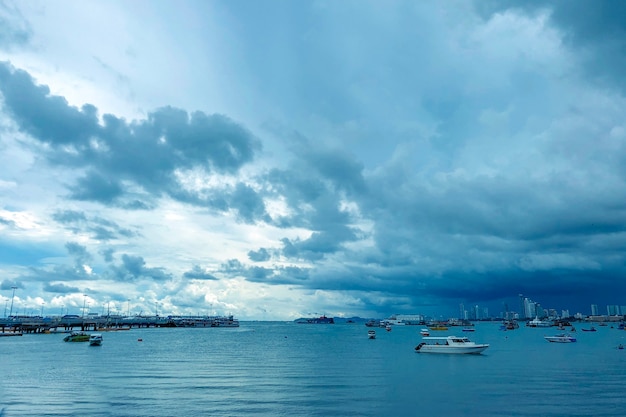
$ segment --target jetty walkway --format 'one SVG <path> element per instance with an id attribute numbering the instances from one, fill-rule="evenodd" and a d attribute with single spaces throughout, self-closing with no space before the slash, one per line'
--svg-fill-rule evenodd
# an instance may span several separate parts
<path id="1" fill-rule="evenodd" d="M 122 329 L 157 327 L 239 327 L 239 321 L 231 316 L 120 316 L 113 315 L 101 316 L 88 315 L 83 317 L 75 315 L 66 315 L 64 316 L 45 317 L 37 316 L 10 316 L 6 318 L 0 318 L 0 336 L 7 336 L 28 333 L 39 333 L 68 332 L 74 330 L 89 331 L 124 330 Z"/>

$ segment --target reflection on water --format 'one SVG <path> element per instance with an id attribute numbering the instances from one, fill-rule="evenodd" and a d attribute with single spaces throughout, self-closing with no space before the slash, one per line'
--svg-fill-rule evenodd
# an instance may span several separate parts
<path id="1" fill-rule="evenodd" d="M 90 347 L 85 343 L 63 343 L 61 335 L 27 335 L 23 337 L 0 339 L 3 377 L 0 381 L 0 409 L 4 409 L 3 417 L 24 416 L 260 416 L 399 416 L 434 414 L 496 416 L 617 416 L 626 411 L 626 398 L 623 394 L 623 371 L 626 367 L 626 350 L 617 350 L 618 343 L 625 343 L 626 331 L 604 328 L 594 333 L 577 333 L 578 342 L 571 344 L 547 343 L 542 337 L 552 329 L 521 329 L 504 332 L 498 330 L 498 324 L 480 323 L 470 339 L 492 344 L 485 354 L 476 356 L 415 354 L 413 348 L 420 341 L 419 326 L 399 326 L 388 332 L 379 332 L 375 340 L 368 339 L 366 327 L 360 324 L 311 325 L 253 322 L 236 329 L 134 329 L 129 331 L 105 333 L 102 347 Z"/>

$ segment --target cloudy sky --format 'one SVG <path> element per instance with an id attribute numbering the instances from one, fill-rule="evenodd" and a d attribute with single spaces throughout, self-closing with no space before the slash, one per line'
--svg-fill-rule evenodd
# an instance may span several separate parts
<path id="1" fill-rule="evenodd" d="M 372 1 L 66 1 L 0 1 L 0 296 L 5 312 L 14 299 L 13 313 L 80 314 L 85 303 L 91 312 L 202 314 L 231 313 L 242 319 L 291 319 L 311 315 L 382 317 L 396 312 L 456 316 L 459 304 L 487 306 L 495 315 L 507 302 L 514 311 L 518 292 L 548 307 L 588 313 L 590 303 L 626 305 L 626 13 L 626 3 L 611 1 Z"/>

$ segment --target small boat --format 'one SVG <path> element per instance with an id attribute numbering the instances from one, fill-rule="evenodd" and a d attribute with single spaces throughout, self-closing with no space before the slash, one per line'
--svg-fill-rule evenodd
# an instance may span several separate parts
<path id="1" fill-rule="evenodd" d="M 435 331 L 441 331 L 448 330 L 448 327 L 443 325 L 436 325 L 432 326 L 429 326 L 429 329 Z"/>
<path id="2" fill-rule="evenodd" d="M 103 339 L 102 334 L 98 333 L 94 333 L 90 335 L 89 340 L 89 345 L 92 346 L 101 346 Z"/>
<path id="3" fill-rule="evenodd" d="M 90 334 L 83 332 L 77 332 L 73 331 L 62 340 L 65 342 L 88 342 L 90 338 Z"/>
<path id="4" fill-rule="evenodd" d="M 625 347 L 621 344 L 619 344 L 618 347 L 619 350 L 623 350 L 624 348 Z"/>
<path id="5" fill-rule="evenodd" d="M 415 347 L 415 351 L 419 353 L 432 353 L 455 354 L 479 354 L 489 347 L 489 344 L 478 344 L 465 337 L 448 336 L 446 337 L 423 337 L 424 341 Z"/>
<path id="6" fill-rule="evenodd" d="M 430 335 L 429 330 L 430 329 L 424 328 L 420 330 L 420 334 L 423 336 L 428 337 Z"/>
<path id="7" fill-rule="evenodd" d="M 365 326 L 370 327 L 377 327 L 379 323 L 378 321 L 371 319 L 373 320 L 368 320 L 365 324 Z"/>
<path id="8" fill-rule="evenodd" d="M 592 327 L 588 329 L 582 328 L 581 330 L 585 332 L 593 332 L 597 331 L 594 326 L 590 326 Z"/>
<path id="9" fill-rule="evenodd" d="M 387 324 L 385 327 L 385 330 L 388 332 L 390 332 L 392 329 L 391 325 Z"/>
<path id="10" fill-rule="evenodd" d="M 368 338 L 370 339 L 374 339 L 376 338 L 376 334 L 375 330 L 368 330 Z"/>
<path id="11" fill-rule="evenodd" d="M 569 343 L 576 342 L 576 338 L 575 338 L 568 334 L 556 334 L 558 335 L 550 336 L 544 336 L 545 339 L 550 342 L 563 343 Z"/>
<path id="12" fill-rule="evenodd" d="M 461 330 L 464 332 L 473 332 L 476 330 L 472 327 L 465 327 Z"/>

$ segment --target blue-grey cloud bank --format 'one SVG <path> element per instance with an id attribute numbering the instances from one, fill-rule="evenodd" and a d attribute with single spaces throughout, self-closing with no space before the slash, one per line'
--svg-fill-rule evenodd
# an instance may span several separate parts
<path id="1" fill-rule="evenodd" d="M 626 8 L 615 2 L 391 2 L 202 2 L 115 2 L 65 3 L 64 20 L 44 2 L 0 2 L 0 273 L 1 296 L 17 312 L 77 313 L 82 309 L 138 313 L 231 313 L 245 319 L 290 319 L 313 314 L 372 317 L 398 313 L 455 315 L 460 303 L 513 308 L 520 292 L 547 307 L 589 313 L 589 304 L 626 305 L 626 100 L 622 74 L 626 67 L 621 51 L 626 45 Z"/>

